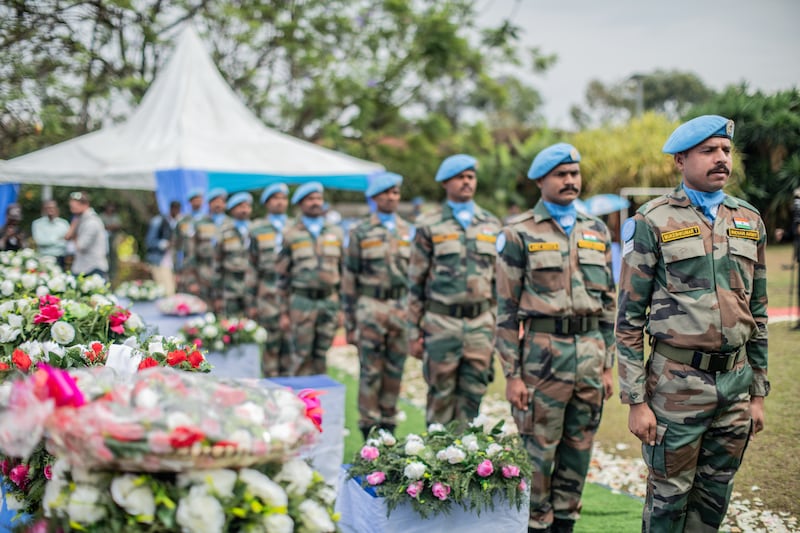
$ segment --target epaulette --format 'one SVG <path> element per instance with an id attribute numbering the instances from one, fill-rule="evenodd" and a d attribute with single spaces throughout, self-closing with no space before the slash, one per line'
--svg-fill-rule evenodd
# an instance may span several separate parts
<path id="1" fill-rule="evenodd" d="M 438 205 L 435 210 L 423 214 L 415 221 L 414 225 L 419 227 L 420 226 L 428 225 L 437 222 L 441 219 L 442 212 L 442 208 Z"/>
<path id="2" fill-rule="evenodd" d="M 736 197 L 732 197 L 739 205 L 740 206 L 748 209 L 756 213 L 756 214 L 760 216 L 760 211 L 754 206 L 748 202 L 742 199 Z"/>
<path id="3" fill-rule="evenodd" d="M 642 205 L 636 212 L 640 214 L 645 215 L 656 208 L 669 203 L 669 198 L 665 195 L 649 201 Z"/>
<path id="4" fill-rule="evenodd" d="M 507 226 L 509 226 L 520 223 L 524 221 L 534 217 L 534 213 L 532 209 L 525 210 L 525 212 L 514 215 L 507 220 L 505 224 Z"/>

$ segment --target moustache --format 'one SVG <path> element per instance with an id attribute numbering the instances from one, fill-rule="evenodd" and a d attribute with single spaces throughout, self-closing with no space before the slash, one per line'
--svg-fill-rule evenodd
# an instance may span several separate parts
<path id="1" fill-rule="evenodd" d="M 567 185 L 558 192 L 561 193 L 562 193 L 570 191 L 577 192 L 575 193 L 579 192 L 577 188 L 575 186 L 571 185 Z"/>
<path id="2" fill-rule="evenodd" d="M 729 176 L 730 174 L 730 170 L 727 166 L 723 165 L 718 165 L 711 170 L 707 172 L 707 176 L 709 176 L 713 174 L 718 172 L 722 172 Z"/>

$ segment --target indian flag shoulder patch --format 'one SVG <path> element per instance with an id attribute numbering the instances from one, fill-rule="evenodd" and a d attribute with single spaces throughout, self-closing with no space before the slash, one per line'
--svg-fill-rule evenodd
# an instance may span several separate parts
<path id="1" fill-rule="evenodd" d="M 733 219 L 734 225 L 736 229 L 747 230 L 752 230 L 751 224 L 750 223 L 747 219 L 739 218 L 734 217 Z"/>

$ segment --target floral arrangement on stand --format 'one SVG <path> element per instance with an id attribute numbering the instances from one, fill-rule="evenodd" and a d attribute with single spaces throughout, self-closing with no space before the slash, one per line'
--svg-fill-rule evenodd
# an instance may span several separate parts
<path id="1" fill-rule="evenodd" d="M 203 316 L 189 319 L 177 334 L 188 342 L 211 351 L 222 352 L 233 346 L 244 344 L 264 344 L 267 339 L 267 331 L 253 320 L 244 318 L 218 318 L 212 313 L 207 313 Z"/>
<path id="2" fill-rule="evenodd" d="M 355 458 L 347 475 L 359 481 L 362 486 L 385 499 L 388 514 L 400 505 L 409 504 L 423 518 L 449 512 L 455 504 L 467 511 L 494 509 L 495 496 L 502 496 L 510 504 L 520 508 L 528 497 L 526 490 L 533 471 L 528 456 L 517 433 L 508 433 L 504 420 L 489 427 L 487 418 L 480 415 L 463 432 L 457 431 L 458 421 L 447 425 L 431 424 L 422 435 L 410 434 L 402 440 L 383 430 L 374 430 Z"/>
<path id="3" fill-rule="evenodd" d="M 103 277 L 95 274 L 87 276 L 76 276 L 62 271 L 53 258 L 39 256 L 32 250 L 27 249 L 14 252 L 0 252 L 0 298 L 14 298 L 39 297 L 51 294 L 62 298 L 79 300 L 84 297 L 95 295 L 110 296 L 110 287 Z"/>
<path id="4" fill-rule="evenodd" d="M 134 302 L 141 301 L 154 301 L 165 296 L 165 292 L 164 288 L 152 280 L 134 280 L 130 281 L 122 281 L 115 291 L 115 295 L 120 298 L 126 298 Z"/>
<path id="5" fill-rule="evenodd" d="M 162 314 L 176 316 L 185 316 L 205 313 L 207 309 L 207 304 L 200 298 L 192 294 L 178 293 L 177 294 L 159 299 L 156 303 L 156 307 Z"/>
<path id="6" fill-rule="evenodd" d="M 190 372 L 209 372 L 211 368 L 204 354 L 191 345 L 187 345 L 174 338 L 154 336 L 140 344 L 132 337 L 122 345 L 97 341 L 91 342 L 86 345 L 76 345 L 65 348 L 53 342 L 40 343 L 36 340 L 14 350 L 12 361 L 0 355 L 0 384 L 10 377 L 25 373 L 29 374 L 37 372 L 40 363 L 59 369 L 76 369 L 107 365 L 109 352 L 119 352 L 123 360 L 124 371 L 141 370 L 155 366 L 168 367 Z M 45 449 L 44 441 L 40 440 L 33 450 L 25 459 L 0 454 L 0 471 L 6 479 L 6 496 L 10 509 L 34 515 L 40 512 L 45 483 L 52 477 L 52 465 L 56 458 Z M 0 394 L 0 408 L 8 407 L 10 390 L 7 384 L 4 394 Z"/>

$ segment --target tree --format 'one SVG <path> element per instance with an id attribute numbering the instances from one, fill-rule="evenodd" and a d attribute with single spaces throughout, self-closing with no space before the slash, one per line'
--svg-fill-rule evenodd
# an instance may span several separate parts
<path id="1" fill-rule="evenodd" d="M 584 107 L 574 106 L 571 110 L 572 117 L 578 126 L 585 127 L 593 123 L 607 123 L 627 120 L 645 111 L 654 111 L 665 114 L 669 119 L 676 120 L 692 106 L 708 100 L 715 93 L 694 74 L 690 72 L 656 70 L 649 74 L 636 74 L 610 84 L 605 84 L 598 80 L 592 80 L 588 85 L 586 91 L 586 103 Z"/>

